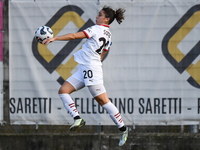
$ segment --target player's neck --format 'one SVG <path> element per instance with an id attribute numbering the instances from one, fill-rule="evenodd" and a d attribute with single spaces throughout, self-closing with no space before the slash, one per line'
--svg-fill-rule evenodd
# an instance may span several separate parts
<path id="1" fill-rule="evenodd" d="M 107 24 L 99 24 L 100 26 L 104 26 L 109 28 L 110 26 Z"/>

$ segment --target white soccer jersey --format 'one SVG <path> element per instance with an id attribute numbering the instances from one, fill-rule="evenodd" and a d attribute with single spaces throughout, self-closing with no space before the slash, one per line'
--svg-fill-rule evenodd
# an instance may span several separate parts
<path id="1" fill-rule="evenodd" d="M 85 44 L 83 44 L 82 49 L 78 51 L 74 54 L 75 60 L 77 62 L 80 64 L 87 65 L 102 65 L 101 60 L 101 53 L 105 50 L 107 51 L 110 46 L 111 40 L 111 33 L 109 29 L 109 25 L 95 25 L 93 26 L 88 28 L 83 31 L 87 37 L 88 38 Z"/>

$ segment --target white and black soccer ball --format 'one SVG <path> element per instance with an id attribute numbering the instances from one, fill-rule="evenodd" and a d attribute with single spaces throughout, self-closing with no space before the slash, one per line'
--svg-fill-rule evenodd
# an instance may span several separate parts
<path id="1" fill-rule="evenodd" d="M 53 36 L 53 32 L 51 28 L 47 26 L 42 26 L 38 28 L 35 32 L 35 38 L 37 42 L 42 43 L 42 41 L 48 38 L 52 38 Z"/>

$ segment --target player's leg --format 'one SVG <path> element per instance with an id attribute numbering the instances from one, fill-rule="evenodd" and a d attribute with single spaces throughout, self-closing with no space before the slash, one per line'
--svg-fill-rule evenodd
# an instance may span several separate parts
<path id="1" fill-rule="evenodd" d="M 70 131 L 74 131 L 78 129 L 78 128 L 83 126 L 85 125 L 85 121 L 81 118 L 75 106 L 75 104 L 70 95 L 71 93 L 84 87 L 84 83 L 80 81 L 72 76 L 68 79 L 68 80 L 64 82 L 64 83 L 59 90 L 59 92 L 58 92 L 60 97 L 63 102 L 64 105 L 66 109 L 69 113 L 74 119 L 74 122 L 70 128 Z"/>
<path id="2" fill-rule="evenodd" d="M 62 100 L 65 107 L 69 113 L 73 118 L 77 116 L 79 116 L 78 111 L 76 109 L 74 102 L 69 94 L 70 94 L 75 91 L 75 88 L 67 81 L 66 80 L 59 90 L 59 92 L 58 92 L 61 99 Z"/>
<path id="3" fill-rule="evenodd" d="M 118 127 L 120 131 L 125 131 L 125 128 L 124 123 L 118 110 L 114 104 L 108 99 L 106 91 L 105 93 L 103 93 L 95 97 L 94 97 L 97 102 L 107 111 L 113 121 Z"/>
<path id="4" fill-rule="evenodd" d="M 126 142 L 128 135 L 129 130 L 130 132 L 130 128 L 125 126 L 123 121 L 121 115 L 118 110 L 113 103 L 111 103 L 108 97 L 105 89 L 103 85 L 95 85 L 91 86 L 88 86 L 89 89 L 91 94 L 92 94 L 95 99 L 109 114 L 114 123 L 117 125 L 121 133 L 120 134 L 120 139 L 119 146 L 122 146 Z"/>

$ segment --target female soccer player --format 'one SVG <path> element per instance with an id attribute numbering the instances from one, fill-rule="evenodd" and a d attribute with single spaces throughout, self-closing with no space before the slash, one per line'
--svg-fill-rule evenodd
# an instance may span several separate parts
<path id="1" fill-rule="evenodd" d="M 85 121 L 81 118 L 78 112 L 72 99 L 69 94 L 86 86 L 87 86 L 90 92 L 95 99 L 109 114 L 111 118 L 118 127 L 120 131 L 120 139 L 119 146 L 121 146 L 126 142 L 130 128 L 125 126 L 120 114 L 118 110 L 113 103 L 111 103 L 107 95 L 105 88 L 103 84 L 103 76 L 102 65 L 101 61 L 105 55 L 109 48 L 111 44 L 111 33 L 109 29 L 109 25 L 115 20 L 120 24 L 124 18 L 124 14 L 125 10 L 120 8 L 115 11 L 111 8 L 105 5 L 96 17 L 96 25 L 90 27 L 80 32 L 74 33 L 70 33 L 65 35 L 59 36 L 53 38 L 49 38 L 43 41 L 43 44 L 46 45 L 56 40 L 72 40 L 76 39 L 87 38 L 86 44 L 83 44 L 82 49 L 78 51 L 74 54 L 75 61 L 79 63 L 79 70 L 66 80 L 59 90 L 59 95 L 64 104 L 64 105 L 67 110 L 74 119 L 74 124 L 70 127 L 70 131 L 74 131 L 81 127 L 85 125 Z"/>

